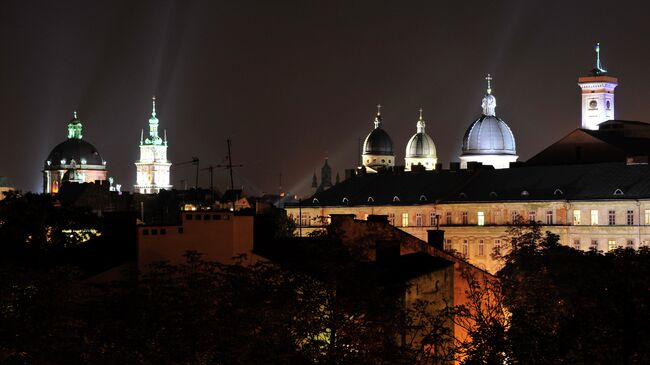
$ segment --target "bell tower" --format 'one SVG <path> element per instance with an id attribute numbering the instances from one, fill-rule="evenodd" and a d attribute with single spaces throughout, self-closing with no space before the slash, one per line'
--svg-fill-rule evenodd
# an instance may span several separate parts
<path id="1" fill-rule="evenodd" d="M 595 47 L 596 57 L 596 61 L 595 68 L 586 76 L 578 77 L 578 84 L 581 88 L 582 100 L 582 109 L 581 128 L 593 130 L 598 130 L 598 125 L 605 121 L 615 119 L 614 90 L 618 84 L 618 79 L 608 74 L 607 70 L 602 65 L 600 59 L 600 47 L 598 42 Z"/>

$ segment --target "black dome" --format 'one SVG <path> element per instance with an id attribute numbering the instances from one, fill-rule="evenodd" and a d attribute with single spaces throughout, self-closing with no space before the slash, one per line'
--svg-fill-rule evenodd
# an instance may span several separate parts
<path id="1" fill-rule="evenodd" d="M 69 164 L 73 159 L 78 164 L 82 164 L 82 160 L 85 160 L 84 165 L 104 165 L 103 160 L 98 151 L 93 145 L 81 139 L 71 138 L 57 145 L 49 154 L 47 160 L 54 166 L 61 165 L 62 160 L 67 161 L 63 164 Z"/>
<path id="2" fill-rule="evenodd" d="M 393 149 L 393 145 L 392 141 L 390 137 L 382 128 L 378 127 L 373 130 L 366 138 L 364 144 L 363 154 L 386 155 L 394 155 Z"/>

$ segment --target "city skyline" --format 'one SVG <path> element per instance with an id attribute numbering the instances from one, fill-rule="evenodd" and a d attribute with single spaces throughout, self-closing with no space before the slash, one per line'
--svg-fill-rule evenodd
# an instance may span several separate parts
<path id="1" fill-rule="evenodd" d="M 308 192 L 312 176 L 327 156 L 335 174 L 358 164 L 358 140 L 370 132 L 377 102 L 382 104 L 383 125 L 393 139 L 398 165 L 403 165 L 406 143 L 415 130 L 420 106 L 438 151 L 438 162 L 458 161 L 463 132 L 480 113 L 486 73 L 493 74 L 493 90 L 499 101 L 498 113 L 514 131 L 520 161 L 528 158 L 580 125 L 580 91 L 576 80 L 594 67 L 593 44 L 601 41 L 603 66 L 619 78 L 617 119 L 647 121 L 645 60 L 650 52 L 641 46 L 648 40 L 641 1 L 633 14 L 624 6 L 613 10 L 599 4 L 573 8 L 539 2 L 496 2 L 489 9 L 463 4 L 440 8 L 426 2 L 402 5 L 327 3 L 308 7 L 289 3 L 274 6 L 264 3 L 152 3 L 98 5 L 78 2 L 77 6 L 29 5 L 11 2 L 2 18 L 1 37 L 11 50 L 0 61 L 6 138 L 0 149 L 0 173 L 19 189 L 40 191 L 43 164 L 50 149 L 65 139 L 68 121 L 75 109 L 84 123 L 84 139 L 96 146 L 106 160 L 109 173 L 126 190 L 133 191 L 140 130 L 146 128 L 152 94 L 158 96 L 158 115 L 169 136 L 169 158 L 174 164 L 199 156 L 202 167 L 225 162 L 227 138 L 232 138 L 234 162 L 245 166 L 235 171 L 235 186 L 244 185 L 249 193 L 276 192 L 281 173 L 283 189 L 292 193 Z M 187 165 L 172 168 L 172 182 L 178 189 L 182 179 L 193 185 L 194 167 Z M 214 174 L 220 190 L 227 185 L 227 171 Z M 201 171 L 200 186 L 208 187 L 209 173 Z"/>

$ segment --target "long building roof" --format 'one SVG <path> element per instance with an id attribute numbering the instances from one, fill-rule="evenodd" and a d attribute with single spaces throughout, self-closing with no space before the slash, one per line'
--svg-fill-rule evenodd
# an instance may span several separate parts
<path id="1" fill-rule="evenodd" d="M 520 201 L 638 199 L 650 199 L 650 164 L 629 164 L 616 162 L 594 164 L 572 165 L 523 166 L 506 169 L 494 169 L 490 167 L 482 167 L 471 170 L 451 170 L 416 172 L 402 172 L 358 175 L 348 179 L 302 202 L 302 206 L 390 205 L 411 205 L 441 203 Z"/>

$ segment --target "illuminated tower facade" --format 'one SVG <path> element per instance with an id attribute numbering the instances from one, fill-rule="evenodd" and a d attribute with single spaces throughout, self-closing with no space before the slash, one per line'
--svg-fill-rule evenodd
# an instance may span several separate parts
<path id="1" fill-rule="evenodd" d="M 166 130 L 164 134 L 164 139 L 158 135 L 159 120 L 156 116 L 156 101 L 154 96 L 152 103 L 152 113 L 149 122 L 149 133 L 146 139 L 144 137 L 144 131 L 141 132 L 140 147 L 140 159 L 135 163 L 137 171 L 137 183 L 135 186 L 135 192 L 143 194 L 157 194 L 161 189 L 169 190 L 173 187 L 170 183 L 170 171 L 171 163 L 167 158 L 167 143 Z"/>
<path id="2" fill-rule="evenodd" d="M 614 90 L 618 84 L 617 78 L 609 75 L 601 63 L 600 58 L 600 48 L 598 42 L 595 47 L 596 55 L 596 63 L 595 67 L 588 76 L 578 77 L 578 85 L 580 86 L 582 95 L 582 111 L 581 128 L 593 130 L 597 130 L 599 124 L 605 121 L 615 119 Z"/>

